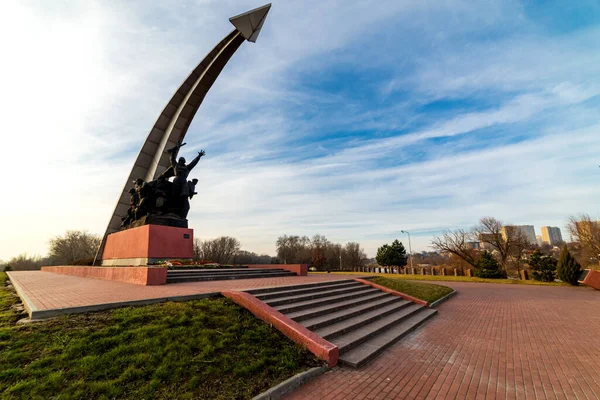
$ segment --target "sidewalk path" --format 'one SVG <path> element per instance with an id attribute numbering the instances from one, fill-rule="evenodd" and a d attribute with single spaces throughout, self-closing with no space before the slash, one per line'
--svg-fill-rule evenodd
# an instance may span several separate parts
<path id="1" fill-rule="evenodd" d="M 358 370 L 338 368 L 309 382 L 285 399 L 528 399 L 600 399 L 600 291 L 582 287 L 557 287 L 446 282 L 432 282 L 449 286 L 458 290 L 458 294 L 438 307 L 439 314 L 421 328 L 392 347 L 373 362 Z"/>

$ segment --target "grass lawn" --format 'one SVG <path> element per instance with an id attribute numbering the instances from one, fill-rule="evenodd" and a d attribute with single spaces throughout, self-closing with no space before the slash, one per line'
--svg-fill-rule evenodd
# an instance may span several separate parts
<path id="1" fill-rule="evenodd" d="M 557 286 L 570 286 L 569 284 L 560 282 L 544 282 L 533 280 L 500 279 L 492 279 L 461 276 L 444 276 L 397 274 L 371 273 L 372 272 L 333 272 L 332 270 L 331 274 L 361 275 L 370 276 L 379 276 L 403 280 L 435 281 L 458 282 L 492 283 L 497 284 L 515 284 L 534 285 Z M 310 272 L 310 274 L 326 274 L 326 272 Z"/>
<path id="2" fill-rule="evenodd" d="M 23 325 L 14 324 L 21 316 L 10 307 L 19 301 L 5 286 L 6 274 L 0 272 L 0 399 L 241 399 L 250 398 L 297 373 L 322 363 L 306 350 L 292 342 L 280 333 L 228 299 L 212 299 L 184 302 L 176 302 L 64 317 L 48 321 Z"/>
<path id="3" fill-rule="evenodd" d="M 448 287 L 434 284 L 423 283 L 378 276 L 372 280 L 375 283 L 426 301 L 430 302 L 430 303 L 442 298 L 453 291 L 453 289 Z"/>

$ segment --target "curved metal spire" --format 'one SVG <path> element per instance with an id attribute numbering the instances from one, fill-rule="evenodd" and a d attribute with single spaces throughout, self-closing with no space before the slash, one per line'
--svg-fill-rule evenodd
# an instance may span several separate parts
<path id="1" fill-rule="evenodd" d="M 205 96 L 231 57 L 245 40 L 255 42 L 259 34 L 270 8 L 271 4 L 263 6 L 231 18 L 230 21 L 236 28 L 221 40 L 204 58 L 179 87 L 167 104 L 157 119 L 141 149 L 131 171 L 128 176 L 95 258 L 95 264 L 101 259 L 105 241 L 108 234 L 119 231 L 122 218 L 126 216 L 129 205 L 129 197 L 128 190 L 131 186 L 132 181 L 138 178 L 142 178 L 146 181 L 152 181 L 169 166 L 169 157 L 164 150 L 182 142 L 193 119 Z"/>

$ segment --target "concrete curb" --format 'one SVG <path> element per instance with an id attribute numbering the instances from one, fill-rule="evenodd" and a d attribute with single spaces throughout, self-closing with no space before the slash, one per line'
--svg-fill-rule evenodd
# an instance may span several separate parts
<path id="1" fill-rule="evenodd" d="M 11 276 L 11 272 L 6 272 L 9 279 L 16 292 L 22 301 L 25 309 L 29 315 L 31 319 L 33 319 L 32 315 L 36 312 L 38 312 L 38 310 L 34 303 L 33 303 L 25 293 L 25 292 L 17 282 L 17 280 L 13 280 Z"/>
<path id="2" fill-rule="evenodd" d="M 430 308 L 431 308 L 435 307 L 444 302 L 456 294 L 457 292 L 458 291 L 454 290 L 452 292 L 445 296 L 441 298 L 430 304 Z"/>
<path id="3" fill-rule="evenodd" d="M 83 313 L 100 311 L 122 307 L 147 305 L 172 301 L 187 301 L 215 297 L 221 297 L 221 292 L 215 292 L 187 295 L 174 296 L 118 302 L 98 304 L 86 306 L 79 306 L 45 310 L 39 310 L 27 296 L 16 280 L 11 280 L 12 284 L 23 303 L 25 308 L 29 315 L 31 320 L 41 320 L 69 314 Z M 10 279 L 10 271 L 8 275 Z"/>
<path id="4" fill-rule="evenodd" d="M 297 374 L 283 382 L 254 397 L 252 400 L 277 400 L 282 398 L 282 397 L 298 388 L 311 379 L 321 375 L 329 370 L 329 368 L 324 366 L 322 367 L 314 367 L 307 371 Z"/>

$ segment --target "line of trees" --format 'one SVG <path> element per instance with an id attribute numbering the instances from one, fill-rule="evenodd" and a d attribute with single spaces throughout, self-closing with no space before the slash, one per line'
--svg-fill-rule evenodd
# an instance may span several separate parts
<path id="1" fill-rule="evenodd" d="M 519 273 L 527 265 L 531 271 L 534 279 L 550 282 L 557 278 L 571 284 L 577 284 L 582 264 L 596 266 L 600 255 L 600 221 L 593 221 L 586 213 L 578 216 L 570 217 L 567 228 L 572 240 L 569 244 L 564 242 L 558 258 L 558 248 L 547 245 L 539 246 L 528 241 L 517 227 L 504 224 L 493 217 L 482 218 L 477 225 L 468 230 L 460 229 L 445 232 L 432 240 L 432 247 L 439 252 L 448 254 L 469 268 L 474 268 L 476 277 L 505 277 L 510 269 Z"/>
<path id="2" fill-rule="evenodd" d="M 231 264 L 235 256 L 240 250 L 241 244 L 236 238 L 224 236 L 214 239 L 204 240 L 194 239 L 194 261 L 208 261 L 223 264 Z"/>
<path id="3" fill-rule="evenodd" d="M 28 256 L 25 254 L 18 255 L 5 262 L 0 262 L 0 270 L 38 270 L 45 265 L 91 265 L 95 256 L 97 250 L 100 245 L 101 239 L 98 235 L 91 234 L 86 231 L 70 230 L 63 235 L 53 237 L 49 242 L 49 253 L 47 257 L 35 256 Z"/>
<path id="4" fill-rule="evenodd" d="M 217 238 L 204 240 L 194 239 L 194 261 L 199 262 L 210 262 L 222 264 L 269 264 L 278 263 L 277 259 L 266 254 L 259 254 L 241 249 L 240 241 L 235 238 L 227 236 L 222 236 Z"/>
<path id="5" fill-rule="evenodd" d="M 279 236 L 276 241 L 277 258 L 281 263 L 288 264 L 308 264 L 318 269 L 350 269 L 354 270 L 363 266 L 367 258 L 365 253 L 358 242 L 349 242 L 343 245 L 329 241 L 325 236 L 317 234 L 310 238 L 306 236 L 288 235 Z"/>

